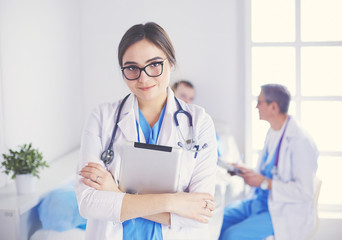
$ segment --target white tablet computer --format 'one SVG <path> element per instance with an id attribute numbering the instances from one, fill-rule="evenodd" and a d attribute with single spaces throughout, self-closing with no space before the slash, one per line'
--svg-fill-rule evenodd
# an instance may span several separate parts
<path id="1" fill-rule="evenodd" d="M 181 158 L 182 149 L 159 145 L 155 145 L 135 142 L 128 142 L 124 146 L 121 162 L 119 184 L 119 188 L 123 191 L 129 193 L 139 193 L 143 194 L 150 193 L 173 193 L 177 191 L 180 172 Z"/>

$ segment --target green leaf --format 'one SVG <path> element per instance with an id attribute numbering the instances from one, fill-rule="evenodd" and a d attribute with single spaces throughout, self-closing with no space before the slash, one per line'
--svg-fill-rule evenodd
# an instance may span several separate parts
<path id="1" fill-rule="evenodd" d="M 44 168 L 49 166 L 46 161 L 43 160 L 43 154 L 36 149 L 32 147 L 32 143 L 19 146 L 19 151 L 14 151 L 16 150 L 9 149 L 9 154 L 2 154 L 4 161 L 1 163 L 0 168 L 4 168 L 3 172 L 8 175 L 12 173 L 11 179 L 14 179 L 18 174 L 22 174 L 31 173 L 35 176 L 39 178 L 39 168 Z"/>

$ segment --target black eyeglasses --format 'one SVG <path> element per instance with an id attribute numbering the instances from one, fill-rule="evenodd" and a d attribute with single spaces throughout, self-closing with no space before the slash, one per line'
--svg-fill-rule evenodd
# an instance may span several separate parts
<path id="1" fill-rule="evenodd" d="M 142 68 L 140 68 L 136 66 L 133 65 L 125 67 L 122 67 L 121 70 L 123 74 L 127 80 L 136 80 L 141 76 L 141 72 L 143 71 L 150 77 L 156 77 L 160 76 L 163 72 L 163 66 L 164 62 L 168 59 L 164 59 L 166 60 L 151 63 Z"/>

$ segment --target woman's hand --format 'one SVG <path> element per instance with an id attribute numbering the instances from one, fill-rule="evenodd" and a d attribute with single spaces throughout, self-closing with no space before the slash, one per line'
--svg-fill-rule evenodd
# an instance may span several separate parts
<path id="1" fill-rule="evenodd" d="M 212 217 L 212 212 L 215 208 L 214 202 L 214 198 L 211 194 L 205 193 L 187 193 L 182 192 L 176 193 L 171 195 L 171 203 L 170 212 L 177 214 L 184 217 L 193 219 L 203 223 L 208 223 L 208 217 Z"/>
<path id="2" fill-rule="evenodd" d="M 82 181 L 83 181 L 83 183 L 95 189 L 100 190 L 106 191 L 121 192 L 118 187 L 113 177 L 110 172 L 105 169 L 102 165 L 95 163 L 89 162 L 86 166 L 82 168 L 79 174 L 80 176 L 84 177 Z"/>

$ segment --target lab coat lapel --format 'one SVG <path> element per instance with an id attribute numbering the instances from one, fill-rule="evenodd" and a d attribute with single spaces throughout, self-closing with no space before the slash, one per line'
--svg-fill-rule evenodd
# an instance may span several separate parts
<path id="1" fill-rule="evenodd" d="M 174 95 L 173 91 L 169 88 L 168 89 L 168 94 L 166 110 L 165 110 L 163 122 L 160 130 L 158 139 L 157 144 L 161 145 L 176 146 L 177 144 L 177 131 L 173 118 L 174 113 L 178 110 L 174 97 Z"/>
<path id="2" fill-rule="evenodd" d="M 136 122 L 134 110 L 134 105 L 136 101 L 136 98 L 134 94 L 131 94 L 128 98 L 122 109 L 122 110 L 119 123 L 118 122 L 118 127 L 128 142 L 129 141 L 137 141 L 137 137 Z"/>
<path id="3" fill-rule="evenodd" d="M 286 165 L 290 164 L 285 162 L 286 160 L 285 156 L 286 156 L 289 149 L 289 145 L 292 138 L 295 136 L 297 127 L 296 126 L 297 124 L 295 120 L 291 117 L 288 124 L 282 143 L 281 149 L 280 149 L 278 166 L 279 171 L 283 170 L 281 169 L 285 169 L 284 167 L 285 163 Z"/>
<path id="4" fill-rule="evenodd" d="M 161 127 L 157 142 L 157 144 L 162 145 L 177 146 L 177 130 L 173 120 L 173 115 L 178 109 L 174 98 L 174 94 L 172 90 L 168 87 L 168 94 L 166 110 L 164 116 L 163 122 Z M 136 127 L 136 119 L 134 109 L 135 104 L 137 104 L 135 95 L 131 94 L 124 105 L 121 113 L 120 120 L 118 126 L 121 131 L 126 139 L 126 140 L 131 141 L 137 141 L 138 137 Z M 140 131 L 140 140 L 143 141 L 144 137 L 142 131 Z"/>

